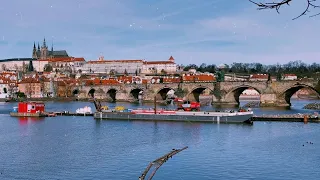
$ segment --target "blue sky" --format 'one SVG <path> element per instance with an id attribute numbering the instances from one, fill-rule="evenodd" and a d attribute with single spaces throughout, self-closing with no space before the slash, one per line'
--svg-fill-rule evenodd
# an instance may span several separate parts
<path id="1" fill-rule="evenodd" d="M 307 63 L 319 62 L 320 54 L 318 40 L 320 36 L 320 16 L 312 18 L 305 17 L 292 21 L 291 19 L 304 10 L 304 2 L 295 0 L 291 7 L 283 7 L 280 15 L 273 10 L 257 11 L 255 6 L 246 0 L 119 0 L 2 0 L 0 8 L 0 59 L 19 57 L 31 57 L 33 44 L 34 41 L 42 43 L 45 36 L 50 49 L 53 41 L 55 50 L 66 49 L 71 56 L 83 57 L 87 60 L 96 60 L 101 54 L 107 59 L 131 59 L 166 60 L 172 55 L 179 64 L 201 63 L 214 64 L 241 62 L 260 62 L 265 64 L 284 63 L 296 60 L 301 60 Z"/>

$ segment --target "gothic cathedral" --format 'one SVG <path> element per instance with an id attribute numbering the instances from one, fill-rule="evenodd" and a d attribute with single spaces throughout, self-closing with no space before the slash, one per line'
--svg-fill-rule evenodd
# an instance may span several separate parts
<path id="1" fill-rule="evenodd" d="M 44 59 L 64 57 L 69 57 L 67 52 L 65 51 L 67 50 L 63 50 L 55 51 L 53 49 L 53 44 L 50 51 L 48 50 L 48 46 L 46 45 L 46 41 L 44 37 L 43 43 L 40 49 L 39 42 L 38 45 L 37 49 L 36 46 L 35 41 L 34 43 L 32 55 L 32 58 L 39 59 L 43 60 Z"/>

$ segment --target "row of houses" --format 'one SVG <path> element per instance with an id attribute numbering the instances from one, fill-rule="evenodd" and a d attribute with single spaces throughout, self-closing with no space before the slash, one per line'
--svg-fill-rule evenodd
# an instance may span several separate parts
<path id="1" fill-rule="evenodd" d="M 19 92 L 24 94 L 25 96 L 34 98 L 49 97 L 59 97 L 72 96 L 71 88 L 75 86 L 84 86 L 107 85 L 134 84 L 147 84 L 164 83 L 171 84 L 169 83 L 192 82 L 214 82 L 215 78 L 213 74 L 185 74 L 182 76 L 174 77 L 176 76 L 140 76 L 128 75 L 116 76 L 104 78 L 96 74 L 92 74 L 87 76 L 76 78 L 71 78 L 66 75 L 61 73 L 49 72 L 45 72 L 41 73 L 35 72 L 29 73 L 22 76 L 15 72 L 0 72 L 0 94 L 0 98 L 4 98 L 15 95 Z"/>

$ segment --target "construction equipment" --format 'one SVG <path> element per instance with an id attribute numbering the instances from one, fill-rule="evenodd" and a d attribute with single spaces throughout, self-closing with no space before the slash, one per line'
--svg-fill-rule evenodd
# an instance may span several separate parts
<path id="1" fill-rule="evenodd" d="M 94 104 L 97 112 L 101 112 L 102 110 L 102 109 L 100 101 L 96 100 L 96 98 L 93 98 Z"/>

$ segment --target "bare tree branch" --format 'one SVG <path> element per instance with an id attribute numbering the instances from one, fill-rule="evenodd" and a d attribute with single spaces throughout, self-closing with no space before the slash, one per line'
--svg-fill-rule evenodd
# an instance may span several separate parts
<path id="1" fill-rule="evenodd" d="M 271 9 L 276 9 L 277 13 L 280 13 L 279 9 L 284 5 L 288 5 L 288 7 L 293 0 L 283 0 L 280 2 L 276 2 L 262 3 L 258 3 L 252 0 L 248 0 L 252 3 L 258 6 L 258 10 Z M 304 11 L 298 16 L 292 19 L 293 20 L 297 19 L 304 15 L 306 15 L 309 11 L 310 13 L 310 8 L 320 8 L 320 6 L 315 4 L 315 2 L 318 0 L 305 0 L 307 3 L 307 5 Z M 313 17 L 319 15 L 320 15 L 320 13 L 315 14 L 308 17 Z"/>

